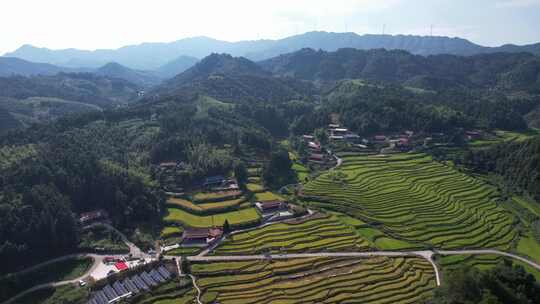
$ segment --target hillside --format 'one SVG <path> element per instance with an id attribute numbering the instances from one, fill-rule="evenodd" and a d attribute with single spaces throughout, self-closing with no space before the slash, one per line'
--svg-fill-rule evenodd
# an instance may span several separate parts
<path id="1" fill-rule="evenodd" d="M 235 57 L 225 54 L 212 54 L 199 62 L 194 66 L 153 90 L 150 95 L 170 96 L 200 93 L 225 101 L 233 102 L 252 101 L 260 101 L 279 102 L 302 98 L 313 93 L 313 88 L 311 84 L 293 79 L 281 78 L 275 78 L 255 63 L 243 57 Z"/>
<path id="2" fill-rule="evenodd" d="M 198 58 L 187 56 L 181 56 L 161 66 L 155 70 L 153 72 L 159 76 L 166 79 L 171 78 L 183 72 L 193 66 L 198 62 Z"/>
<path id="3" fill-rule="evenodd" d="M 510 189 L 521 189 L 532 195 L 536 200 L 540 200 L 540 137 L 536 136 L 535 138 L 523 141 L 514 141 L 499 144 L 486 150 L 482 150 L 468 153 L 464 156 L 464 161 L 466 165 L 480 172 L 493 172 L 503 176 Z"/>
<path id="4" fill-rule="evenodd" d="M 334 81 L 344 79 L 365 79 L 373 81 L 390 82 L 430 89 L 439 89 L 447 87 L 457 87 L 480 88 L 495 87 L 512 90 L 528 90 L 537 91 L 540 83 L 540 58 L 524 53 L 509 54 L 505 53 L 478 55 L 466 57 L 449 55 L 437 55 L 424 57 L 403 51 L 341 49 L 335 52 L 317 51 L 310 49 L 304 49 L 296 52 L 279 56 L 259 63 L 264 69 L 278 75 L 298 78 L 315 81 Z"/>
<path id="5" fill-rule="evenodd" d="M 117 63 L 111 62 L 95 70 L 93 73 L 100 76 L 105 76 L 111 78 L 116 78 L 121 79 L 145 87 L 149 87 L 157 84 L 161 82 L 161 78 L 149 72 L 145 72 L 141 71 L 133 70 Z"/>
<path id="6" fill-rule="evenodd" d="M 16 128 L 20 126 L 20 123 L 5 109 L 1 107 L 0 108 L 0 133 L 2 133 L 10 129 Z"/>
<path id="7" fill-rule="evenodd" d="M 63 68 L 50 64 L 30 62 L 22 59 L 9 57 L 0 57 L 0 77 L 6 77 L 16 75 L 26 76 L 35 75 L 52 75 L 56 74 L 60 72 L 64 72 L 75 71 L 74 69 Z"/>
<path id="8" fill-rule="evenodd" d="M 52 97 L 92 104 L 102 107 L 108 107 L 133 101 L 137 96 L 139 90 L 139 86 L 123 80 L 104 77 L 86 73 L 62 73 L 52 76 L 40 76 L 24 77 L 20 76 L 6 77 L 0 77 L 0 97 L 8 97 L 18 99 L 23 99 L 31 97 Z"/>
<path id="9" fill-rule="evenodd" d="M 458 38 L 404 35 L 359 35 L 354 33 L 308 32 L 303 34 L 276 40 L 261 40 L 232 42 L 222 41 L 206 37 L 197 37 L 187 38 L 168 43 L 145 43 L 127 46 L 115 50 L 109 49 L 91 51 L 72 49 L 54 50 L 25 45 L 13 52 L 6 54 L 6 56 L 15 57 L 31 61 L 49 63 L 69 67 L 85 67 L 96 68 L 110 62 L 117 62 L 130 68 L 142 70 L 154 70 L 176 59 L 181 55 L 202 58 L 212 53 L 228 53 L 234 56 L 243 56 L 256 61 L 266 59 L 305 48 L 321 49 L 327 51 L 334 51 L 340 48 L 375 49 L 384 48 L 390 50 L 398 49 L 421 55 L 445 54 L 462 55 L 469 55 L 498 52 L 531 52 L 535 54 L 540 54 L 540 44 L 535 44 L 522 46 L 506 45 L 499 47 L 486 47 L 475 44 L 467 40 Z"/>

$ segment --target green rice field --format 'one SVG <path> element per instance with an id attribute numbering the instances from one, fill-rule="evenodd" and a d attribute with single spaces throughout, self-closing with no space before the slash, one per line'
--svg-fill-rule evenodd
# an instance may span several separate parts
<path id="1" fill-rule="evenodd" d="M 321 215 L 309 220 L 301 221 L 290 220 L 285 223 L 278 223 L 266 226 L 262 228 L 236 234 L 229 237 L 216 249 L 215 254 L 220 255 L 243 254 L 257 254 L 265 252 L 270 252 L 274 253 L 283 252 L 308 252 L 312 251 L 316 252 L 325 251 L 357 251 L 368 250 L 371 244 L 366 240 L 360 237 L 353 227 L 346 225 L 338 219 L 337 215 Z"/>
<path id="2" fill-rule="evenodd" d="M 339 171 L 345 175 L 339 179 L 333 178 L 334 173 L 326 173 L 306 184 L 303 190 L 305 198 L 311 200 L 312 205 L 342 212 L 362 220 L 391 238 L 419 246 L 449 249 L 456 248 L 488 248 L 509 249 L 518 236 L 515 227 L 516 221 L 510 212 L 497 205 L 498 193 L 496 189 L 482 181 L 461 173 L 450 167 L 434 161 L 427 155 L 419 153 L 410 153 L 388 156 L 361 156 L 349 155 L 343 157 L 344 162 Z M 391 243 L 384 242 L 386 249 L 392 249 Z"/>
<path id="3" fill-rule="evenodd" d="M 432 266 L 425 260 L 417 258 L 397 258 L 376 257 L 367 259 L 349 258 L 336 258 L 332 259 L 318 258 L 265 261 L 254 261 L 192 264 L 192 272 L 197 278 L 197 284 L 203 293 L 201 299 L 203 303 L 241 304 L 262 303 L 375 303 L 381 304 L 388 303 L 418 303 L 429 297 L 436 284 Z"/>
<path id="4" fill-rule="evenodd" d="M 205 216 L 201 216 L 189 213 L 183 210 L 175 208 L 167 208 L 168 213 L 163 220 L 170 223 L 179 224 L 190 227 L 199 228 L 204 228 L 216 226 L 222 226 L 226 219 L 232 225 L 239 225 L 246 224 L 260 220 L 260 216 L 255 208 L 248 208 L 236 211 L 222 213 L 214 215 Z"/>

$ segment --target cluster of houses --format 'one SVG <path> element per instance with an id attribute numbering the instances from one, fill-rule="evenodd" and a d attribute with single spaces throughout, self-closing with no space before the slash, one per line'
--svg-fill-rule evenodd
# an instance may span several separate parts
<path id="1" fill-rule="evenodd" d="M 207 177 L 205 180 L 203 184 L 204 187 L 212 191 L 230 191 L 239 190 L 239 185 L 236 179 L 234 178 L 226 178 L 222 176 L 218 175 L 219 176 L 215 176 Z"/>
<path id="2" fill-rule="evenodd" d="M 320 143 L 316 141 L 315 137 L 311 135 L 303 135 L 303 139 L 307 145 L 309 154 L 308 159 L 308 161 L 316 163 L 324 163 L 326 156 L 322 149 L 322 148 Z"/>
<path id="3" fill-rule="evenodd" d="M 360 136 L 359 135 L 352 132 L 348 129 L 338 124 L 329 124 L 327 130 L 329 137 L 330 141 L 342 141 L 344 140 L 348 142 L 356 142 L 360 140 Z"/>
<path id="4" fill-rule="evenodd" d="M 116 303 L 133 296 L 150 290 L 155 287 L 168 281 L 173 277 L 173 274 L 163 266 L 159 266 L 149 271 L 145 271 L 107 285 L 101 289 L 93 292 L 88 304 L 109 304 Z"/>

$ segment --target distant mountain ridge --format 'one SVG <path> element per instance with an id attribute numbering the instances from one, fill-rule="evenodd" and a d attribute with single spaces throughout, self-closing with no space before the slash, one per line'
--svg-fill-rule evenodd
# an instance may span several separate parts
<path id="1" fill-rule="evenodd" d="M 361 35 L 349 33 L 309 32 L 277 40 L 265 40 L 230 42 L 204 37 L 187 38 L 168 43 L 145 43 L 127 46 L 114 50 L 102 50 L 90 51 L 73 49 L 53 50 L 26 45 L 4 56 L 16 57 L 31 61 L 53 64 L 68 67 L 87 67 L 96 68 L 110 62 L 116 62 L 133 69 L 144 70 L 154 70 L 182 56 L 188 56 L 196 58 L 202 58 L 214 53 L 226 53 L 236 56 L 243 56 L 254 61 L 264 60 L 281 54 L 293 52 L 305 48 L 321 49 L 327 51 L 334 51 L 341 48 L 374 49 L 383 48 L 390 50 L 398 49 L 407 51 L 413 54 L 422 55 L 450 54 L 455 55 L 469 55 L 498 52 L 529 52 L 540 56 L 540 43 L 521 46 L 511 45 L 505 45 L 498 47 L 485 47 L 460 38 L 405 35 Z"/>
<path id="2" fill-rule="evenodd" d="M 483 54 L 471 56 L 437 55 L 424 56 L 414 55 L 405 51 L 376 49 L 372 50 L 342 49 L 334 52 L 318 51 L 311 49 L 304 49 L 295 52 L 283 55 L 258 63 L 266 70 L 274 75 L 314 81 L 336 81 L 344 79 L 365 79 L 375 81 L 398 83 L 410 86 L 437 90 L 442 88 L 455 87 L 485 88 L 494 87 L 515 90 L 530 90 L 537 91 L 540 86 L 540 57 L 525 53 L 505 53 Z"/>

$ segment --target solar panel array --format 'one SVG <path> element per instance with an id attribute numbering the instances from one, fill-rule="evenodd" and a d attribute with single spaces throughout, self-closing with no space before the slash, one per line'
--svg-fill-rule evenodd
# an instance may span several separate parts
<path id="1" fill-rule="evenodd" d="M 148 272 L 143 272 L 124 279 L 123 281 L 117 281 L 111 285 L 107 285 L 100 290 L 93 293 L 92 297 L 88 302 L 88 304 L 105 304 L 114 303 L 123 298 L 142 292 L 146 291 L 153 287 L 165 282 L 173 276 L 163 265 Z"/>

